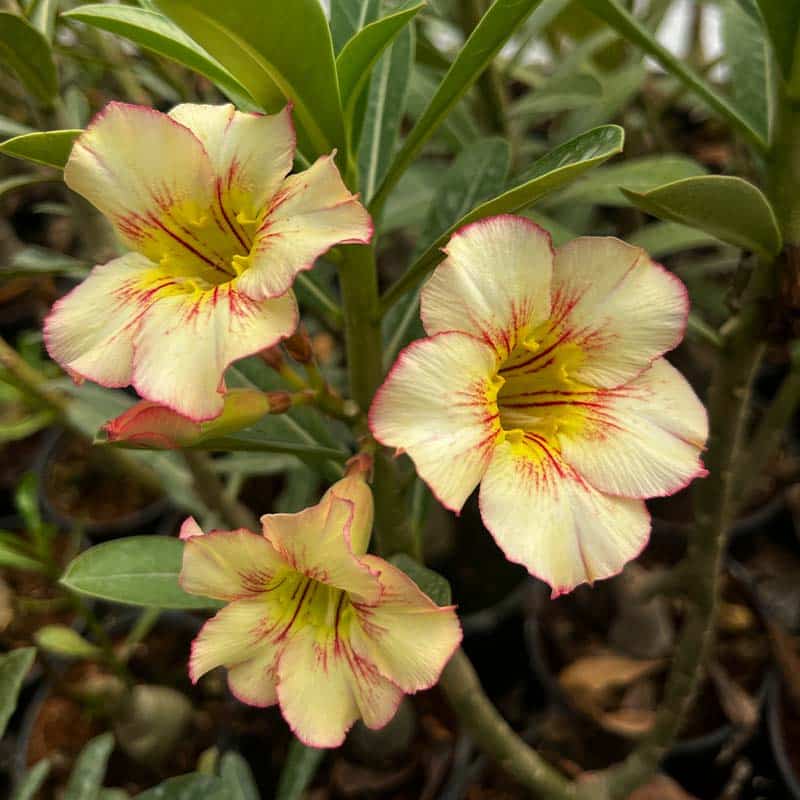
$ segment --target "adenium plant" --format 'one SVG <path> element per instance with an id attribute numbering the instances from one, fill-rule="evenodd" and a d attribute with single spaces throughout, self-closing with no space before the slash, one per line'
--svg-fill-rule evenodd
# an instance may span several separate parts
<path id="1" fill-rule="evenodd" d="M 482 522 L 504 556 L 547 584 L 553 598 L 617 574 L 646 548 L 652 522 L 645 501 L 694 486 L 696 515 L 685 562 L 674 572 L 687 582 L 686 622 L 655 724 L 626 762 L 594 777 L 598 797 L 622 798 L 648 777 L 675 736 L 711 651 L 724 539 L 744 495 L 751 386 L 767 344 L 795 323 L 796 305 L 778 295 L 780 285 L 795 297 L 800 249 L 798 52 L 775 33 L 800 31 L 800 16 L 786 16 L 776 3 L 739 3 L 773 54 L 775 75 L 765 66 L 763 118 L 727 97 L 663 48 L 643 23 L 618 0 L 580 1 L 649 56 L 740 135 L 766 190 L 731 175 L 694 175 L 624 195 L 624 201 L 679 227 L 674 237 L 694 228 L 743 252 L 729 320 L 717 329 L 692 316 L 687 286 L 632 239 L 582 235 L 544 217 L 529 218 L 532 205 L 622 150 L 625 132 L 611 124 L 583 132 L 534 161 L 520 140 L 500 77 L 531 78 L 505 50 L 542 0 L 499 0 L 464 4 L 464 43 L 450 60 L 426 37 L 420 60 L 443 70 L 407 132 L 402 125 L 413 55 L 415 6 L 333 1 L 333 38 L 319 2 L 157 0 L 138 21 L 141 44 L 201 72 L 238 103 L 181 103 L 165 113 L 147 105 L 111 101 L 79 132 L 65 130 L 23 135 L 0 144 L 2 152 L 63 169 L 64 182 L 103 217 L 118 252 L 55 302 L 42 327 L 48 355 L 77 383 L 89 382 L 139 398 L 101 428 L 98 440 L 111 447 L 159 450 L 170 470 L 184 467 L 181 503 L 201 507 L 173 538 L 159 540 L 158 581 L 105 590 L 104 598 L 161 607 L 213 609 L 185 658 L 192 683 L 221 667 L 235 700 L 259 708 L 277 705 L 296 738 L 312 748 L 337 748 L 358 719 L 373 730 L 390 723 L 404 697 L 439 685 L 473 739 L 537 796 L 566 800 L 582 793 L 510 728 L 488 698 L 462 649 L 458 605 L 432 596 L 435 575 L 425 568 L 425 517 L 417 501 L 427 490 L 446 511 L 458 516 L 475 493 Z M 325 484 L 295 514 L 244 508 L 199 450 L 277 453 L 304 461 Z M 477 142 L 457 125 L 446 133 L 459 143 L 457 190 L 395 242 L 393 195 L 418 157 L 464 99 L 477 100 L 479 124 L 496 135 Z M 710 347 L 713 373 L 707 408 L 670 359 L 691 322 Z M 75 428 L 70 401 L 34 375 L 0 341 L 0 362 L 36 400 Z M 765 412 L 764 431 L 751 437 L 754 466 L 762 469 L 800 397 Z M 322 368 L 300 319 L 312 317 L 342 349 L 343 381 Z M 498 176 L 470 160 L 472 149 L 497 153 Z M 124 569 L 152 568 L 153 537 L 142 537 L 140 561 Z M 268 424 L 277 415 L 295 439 L 282 441 Z M 67 567 L 66 584 L 86 567 L 86 553 Z M 105 17 L 96 9 L 70 12 L 88 24 Z M 64 109 L 51 98 L 42 104 L 53 124 Z M 411 253 L 409 264 L 388 288 L 382 284 Z M 393 245 L 391 264 L 379 273 L 377 259 Z M 546 106 L 563 96 L 541 90 Z M 413 174 L 407 194 L 426 180 Z M 335 288 L 321 279 L 336 268 Z"/>

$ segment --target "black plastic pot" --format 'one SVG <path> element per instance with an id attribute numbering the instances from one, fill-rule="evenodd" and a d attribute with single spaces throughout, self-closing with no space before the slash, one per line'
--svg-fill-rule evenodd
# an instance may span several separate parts
<path id="1" fill-rule="evenodd" d="M 170 524 L 175 522 L 174 514 L 170 514 L 170 503 L 167 495 L 161 495 L 134 511 L 124 513 L 113 519 L 98 521 L 69 515 L 55 505 L 48 492 L 52 466 L 62 451 L 70 443 L 70 434 L 60 430 L 54 430 L 43 444 L 36 461 L 35 468 L 38 477 L 39 497 L 40 503 L 48 519 L 63 529 L 70 530 L 78 527 L 91 539 L 107 539 L 136 534 L 171 533 Z"/>

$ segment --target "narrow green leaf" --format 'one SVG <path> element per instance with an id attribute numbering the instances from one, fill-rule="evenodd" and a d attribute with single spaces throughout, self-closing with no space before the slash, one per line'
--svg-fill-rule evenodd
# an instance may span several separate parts
<path id="1" fill-rule="evenodd" d="M 57 72 L 48 40 L 42 33 L 18 15 L 6 12 L 0 12 L 0 61 L 15 72 L 26 89 L 42 104 L 49 105 L 59 91 Z"/>
<path id="2" fill-rule="evenodd" d="M 180 28 L 158 12 L 132 6 L 102 4 L 80 6 L 63 14 L 91 26 L 121 36 L 150 51 L 170 59 L 207 78 L 218 86 L 238 107 L 246 110 L 255 107 L 254 102 L 244 87 L 223 67 L 188 36 Z"/>
<path id="3" fill-rule="evenodd" d="M 318 0 L 240 0 L 221 4 L 216 0 L 158 0 L 159 7 L 233 75 L 266 112 L 276 112 L 288 101 L 293 103 L 300 151 L 310 159 L 339 148 L 340 153 L 346 153 L 346 138 L 330 33 L 326 19 Z"/>
<path id="4" fill-rule="evenodd" d="M 251 770 L 247 762 L 238 752 L 228 752 L 223 755 L 220 765 L 220 774 L 229 789 L 230 800 L 260 800 L 260 796 Z"/>
<path id="5" fill-rule="evenodd" d="M 228 787 L 224 780 L 216 776 L 197 773 L 193 773 L 167 779 L 157 786 L 137 795 L 134 800 L 231 800 L 231 795 Z"/>
<path id="6" fill-rule="evenodd" d="M 360 189 L 364 202 L 369 202 L 387 170 L 395 149 L 402 119 L 405 113 L 407 97 L 415 49 L 415 39 L 414 26 L 407 26 L 400 33 L 387 52 L 383 54 L 372 74 L 364 123 L 359 146 L 359 171 Z"/>
<path id="7" fill-rule="evenodd" d="M 481 19 L 454 60 L 426 110 L 407 137 L 373 200 L 372 208 L 380 210 L 394 185 L 425 143 L 440 125 L 451 109 L 476 81 L 505 43 L 542 0 L 495 0 Z"/>
<path id="8" fill-rule="evenodd" d="M 339 53 L 350 39 L 363 28 L 377 18 L 380 12 L 381 0 L 331 0 L 330 9 L 330 25 L 333 44 L 335 52 Z"/>
<path id="9" fill-rule="evenodd" d="M 40 572 L 44 571 L 43 564 L 39 561 L 20 551 L 20 550 L 6 542 L 0 542 L 0 567 L 4 567 L 17 569 L 25 571 Z"/>
<path id="10" fill-rule="evenodd" d="M 634 44 L 657 61 L 665 70 L 673 75 L 699 96 L 710 108 L 720 114 L 755 144 L 762 148 L 766 147 L 766 141 L 760 133 L 731 101 L 719 94 L 700 76 L 683 61 L 660 44 L 647 28 L 616 0 L 582 0 L 583 4 Z"/>
<path id="11" fill-rule="evenodd" d="M 781 236 L 773 210 L 765 196 L 757 187 L 738 177 L 714 175 L 683 179 L 643 193 L 622 189 L 633 203 L 646 212 L 663 219 L 677 222 L 697 228 L 733 245 L 771 257 L 780 252 L 782 245 Z"/>
<path id="12" fill-rule="evenodd" d="M 549 81 L 544 85 L 526 94 L 511 105 L 508 112 L 510 118 L 523 120 L 529 117 L 546 113 L 556 113 L 570 109 L 582 107 L 597 101 L 602 94 L 602 85 L 594 76 L 582 73 L 575 73 L 567 78 L 556 81 Z"/>
<path id="13" fill-rule="evenodd" d="M 629 202 L 619 189 L 623 185 L 629 189 L 642 192 L 684 178 L 706 174 L 707 170 L 694 160 L 684 156 L 659 155 L 634 158 L 609 166 L 601 167 L 584 176 L 563 190 L 548 198 L 547 205 L 557 206 L 581 203 L 593 205 L 628 206 Z"/>
<path id="14" fill-rule="evenodd" d="M 80 594 L 125 604 L 157 607 L 165 609 L 196 609 L 220 607 L 215 601 L 187 594 L 180 587 L 178 579 L 181 568 L 184 543 L 176 538 L 161 536 L 135 536 L 101 543 L 79 554 L 68 566 L 61 580 L 63 586 Z"/>
<path id="15" fill-rule="evenodd" d="M 102 652 L 100 648 L 89 642 L 75 630 L 65 625 L 54 624 L 42 626 L 35 634 L 35 642 L 41 649 L 56 655 L 75 658 L 93 659 L 98 657 Z"/>
<path id="16" fill-rule="evenodd" d="M 22 188 L 39 183 L 57 180 L 57 178 L 50 176 L 26 174 L 20 175 L 13 175 L 4 179 L 0 179 L 0 197 L 7 193 L 11 192 L 17 189 Z"/>
<path id="17" fill-rule="evenodd" d="M 517 185 L 500 195 L 479 205 L 456 222 L 431 245 L 412 265 L 409 269 L 384 295 L 381 301 L 382 311 L 388 309 L 408 290 L 418 284 L 442 257 L 440 250 L 453 231 L 475 220 L 503 213 L 513 213 L 524 209 L 546 194 L 565 185 L 593 167 L 602 163 L 622 150 L 624 141 L 624 130 L 618 126 L 612 125 L 594 129 L 554 149 L 534 163 L 524 174 Z"/>
<path id="18" fill-rule="evenodd" d="M 336 65 L 344 114 L 347 126 L 352 126 L 356 105 L 370 78 L 373 66 L 390 43 L 424 6 L 424 1 L 413 6 L 397 11 L 371 23 L 357 32 L 346 44 L 337 58 Z"/>
<path id="19" fill-rule="evenodd" d="M 299 800 L 312 781 L 326 753 L 324 749 L 318 749 L 306 746 L 295 738 L 289 746 L 289 752 L 283 768 L 281 774 L 275 800 Z"/>
<path id="20" fill-rule="evenodd" d="M 749 12 L 737 3 L 729 2 L 723 9 L 723 34 L 726 58 L 730 71 L 728 84 L 734 102 L 754 130 L 758 131 L 765 141 L 769 143 L 775 93 L 769 42 L 758 12 L 756 0 L 739 0 L 750 5 Z"/>
<path id="21" fill-rule="evenodd" d="M 5 655 L 0 656 L 0 738 L 4 733 L 8 722 L 16 707 L 18 696 L 23 682 L 34 661 L 36 650 L 32 647 L 16 649 Z"/>
<path id="22" fill-rule="evenodd" d="M 63 796 L 63 800 L 96 800 L 104 778 L 108 760 L 114 747 L 114 736 L 110 733 L 105 733 L 89 741 L 84 747 L 78 757 L 72 771 Z"/>
<path id="23" fill-rule="evenodd" d="M 56 130 L 58 131 L 38 132 L 20 135 L 0 143 L 0 152 L 9 156 L 29 161 L 38 164 L 63 169 L 71 151 L 74 141 L 83 132 L 79 130 Z"/>
<path id="24" fill-rule="evenodd" d="M 34 0 L 28 11 L 28 18 L 32 25 L 44 35 L 48 42 L 52 42 L 55 30 L 55 22 L 59 4 L 58 0 Z"/>
<path id="25" fill-rule="evenodd" d="M 444 577 L 424 566 L 409 556 L 401 553 L 391 557 L 390 562 L 410 577 L 425 594 L 439 606 L 446 606 L 452 603 L 452 594 L 450 585 Z"/>
<path id="26" fill-rule="evenodd" d="M 28 126 L 6 116 L 0 115 L 0 137 L 5 138 L 13 137 L 29 133 L 33 133 L 34 129 Z"/>
<path id="27" fill-rule="evenodd" d="M 31 768 L 20 782 L 11 797 L 11 800 L 32 800 L 37 794 L 48 775 L 51 767 L 51 762 L 45 759 L 38 762 Z"/>

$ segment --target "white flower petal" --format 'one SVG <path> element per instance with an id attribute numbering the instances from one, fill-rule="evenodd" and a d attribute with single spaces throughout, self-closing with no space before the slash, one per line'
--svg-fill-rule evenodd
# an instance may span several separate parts
<path id="1" fill-rule="evenodd" d="M 550 584 L 554 596 L 570 591 L 579 584 L 609 577 L 618 573 L 628 561 L 637 556 L 647 543 L 650 527 L 649 515 L 642 500 L 610 497 L 589 486 L 545 444 L 526 439 L 518 443 L 505 442 L 498 446 L 481 485 L 480 508 L 484 523 L 508 558 L 523 565 L 534 575 Z"/>
<path id="2" fill-rule="evenodd" d="M 391 372 L 375 396 L 370 412 L 370 427 L 377 441 L 407 452 L 414 462 L 420 477 L 427 482 L 438 499 L 451 510 L 458 511 L 481 478 L 487 466 L 498 430 L 498 416 L 489 396 L 497 390 L 490 384 L 497 362 L 492 347 L 464 333 L 446 332 L 413 343 L 400 354 Z"/>
<path id="3" fill-rule="evenodd" d="M 453 235 L 445 249 L 447 257 L 436 269 L 421 292 L 421 316 L 426 332 L 430 335 L 446 331 L 459 331 L 473 335 L 506 354 L 514 347 L 517 332 L 524 327 L 535 326 L 545 321 L 550 314 L 550 290 L 554 255 L 549 234 L 531 221 L 520 216 L 502 215 L 481 220 L 463 227 Z"/>

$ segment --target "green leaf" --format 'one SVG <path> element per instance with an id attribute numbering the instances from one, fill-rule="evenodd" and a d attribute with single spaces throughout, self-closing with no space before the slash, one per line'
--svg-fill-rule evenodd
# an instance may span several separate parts
<path id="1" fill-rule="evenodd" d="M 0 738 L 4 733 L 8 722 L 16 707 L 18 696 L 23 682 L 34 661 L 36 650 L 32 647 L 27 647 L 14 650 L 8 654 L 0 656 Z"/>
<path id="2" fill-rule="evenodd" d="M 178 579 L 181 568 L 184 543 L 176 538 L 161 536 L 134 536 L 101 543 L 79 554 L 68 566 L 60 582 L 67 588 L 80 594 L 120 603 L 169 609 L 198 609 L 220 607 L 216 601 L 187 594 L 181 589 Z"/>
<path id="3" fill-rule="evenodd" d="M 89 741 L 84 747 L 78 757 L 72 771 L 63 796 L 63 800 L 96 800 L 105 774 L 107 763 L 114 746 L 114 736 L 110 733 L 105 733 Z"/>
<path id="4" fill-rule="evenodd" d="M 728 82 L 733 100 L 750 125 L 769 143 L 775 93 L 770 47 L 763 25 L 760 20 L 755 0 L 739 0 L 750 4 L 752 12 L 745 11 L 741 5 L 730 2 L 723 8 L 723 36 L 725 44 L 725 55 L 730 71 Z"/>
<path id="5" fill-rule="evenodd" d="M 326 753 L 326 750 L 309 747 L 294 738 L 289 747 L 289 751 L 280 778 L 275 800 L 299 800 L 312 781 Z"/>
<path id="6" fill-rule="evenodd" d="M 26 89 L 42 104 L 49 105 L 59 91 L 58 78 L 49 43 L 45 36 L 20 16 L 6 12 L 0 12 L 0 61 L 15 72 Z"/>
<path id="7" fill-rule="evenodd" d="M 597 128 L 559 146 L 538 160 L 524 174 L 517 185 L 500 195 L 481 204 L 462 217 L 434 242 L 412 265 L 408 270 L 382 297 L 381 306 L 384 311 L 392 305 L 409 289 L 417 284 L 435 265 L 441 258 L 440 247 L 445 244 L 451 233 L 464 225 L 479 219 L 503 213 L 514 213 L 522 210 L 546 194 L 563 186 L 578 177 L 589 169 L 602 163 L 622 150 L 624 141 L 624 130 L 618 126 L 613 125 Z"/>
<path id="8" fill-rule="evenodd" d="M 450 585 L 444 577 L 424 566 L 406 554 L 400 553 L 389 559 L 391 563 L 410 577 L 425 594 L 439 606 L 449 606 L 452 601 L 452 594 Z"/>
<path id="9" fill-rule="evenodd" d="M 293 103 L 300 151 L 309 159 L 329 153 L 335 148 L 346 153 L 346 138 L 330 33 L 326 19 L 318 0 L 239 0 L 221 3 L 216 0 L 158 0 L 159 7 L 230 72 L 266 112 L 276 112 L 288 101 Z"/>
<path id="10" fill-rule="evenodd" d="M 157 786 L 137 795 L 134 800 L 234 800 L 225 781 L 216 776 L 197 773 L 193 773 L 167 779 Z"/>
<path id="11" fill-rule="evenodd" d="M 701 247 L 717 246 L 720 242 L 717 238 L 691 227 L 677 223 L 668 221 L 658 222 L 642 227 L 633 234 L 627 237 L 627 241 L 631 244 L 641 247 L 654 258 L 660 258 L 690 249 Z"/>
<path id="12" fill-rule="evenodd" d="M 6 116 L 0 115 L 0 136 L 6 138 L 34 132 L 34 129 L 28 126 Z"/>
<path id="13" fill-rule="evenodd" d="M 629 159 L 621 163 L 599 168 L 581 178 L 567 188 L 548 199 L 547 204 L 555 206 L 582 203 L 593 205 L 628 206 L 629 201 L 618 188 L 623 185 L 629 189 L 642 192 L 676 180 L 706 174 L 707 170 L 694 160 L 683 156 L 659 155 Z"/>
<path id="14" fill-rule="evenodd" d="M 445 118 L 451 109 L 482 74 L 505 43 L 542 0 L 495 0 L 481 19 L 456 57 L 437 90 L 429 105 L 408 136 L 392 164 L 373 201 L 373 207 L 380 210 L 387 196 L 402 174 Z"/>
<path id="15" fill-rule="evenodd" d="M 224 94 L 240 108 L 247 110 L 255 107 L 254 102 L 246 90 L 230 73 L 171 21 L 158 12 L 132 6 L 103 4 L 83 5 L 63 14 L 91 26 L 123 37 L 143 48 L 172 60 L 207 78 L 218 86 Z"/>
<path id="16" fill-rule="evenodd" d="M 356 105 L 372 73 L 372 68 L 390 43 L 424 6 L 424 1 L 415 5 L 388 15 L 371 23 L 357 32 L 353 38 L 349 40 L 336 59 L 336 66 L 346 124 L 352 130 Z"/>
<path id="17" fill-rule="evenodd" d="M 758 130 L 753 127 L 744 114 L 725 97 L 719 94 L 700 76 L 683 61 L 660 44 L 647 28 L 616 0 L 582 0 L 584 6 L 595 13 L 622 35 L 657 61 L 665 70 L 673 75 L 697 95 L 713 110 L 720 114 L 755 144 L 762 148 L 766 147 L 767 142 Z"/>
<path id="18" fill-rule="evenodd" d="M 361 194 L 365 202 L 369 202 L 385 174 L 394 153 L 401 124 L 405 111 L 415 47 L 415 35 L 413 25 L 402 30 L 387 52 L 383 54 L 372 74 L 362 132 L 359 147 L 359 177 Z"/>
<path id="19" fill-rule="evenodd" d="M 704 231 L 730 244 L 770 257 L 780 252 L 782 245 L 781 236 L 773 210 L 765 196 L 757 187 L 738 177 L 714 175 L 683 179 L 643 193 L 622 189 L 632 202 L 646 212 L 663 219 L 681 223 Z"/>
<path id="20" fill-rule="evenodd" d="M 800 5 L 792 0 L 756 0 L 771 40 L 777 62 L 784 76 L 788 79 L 792 75 L 794 62 L 797 56 L 797 42 L 800 35 Z"/>
<path id="21" fill-rule="evenodd" d="M 51 762 L 45 759 L 38 762 L 31 768 L 20 782 L 11 797 L 11 800 L 32 800 L 37 794 L 48 775 L 51 767 Z"/>
<path id="22" fill-rule="evenodd" d="M 381 0 L 331 0 L 330 9 L 330 26 L 333 44 L 336 53 L 339 53 L 349 40 L 364 27 L 376 19 L 380 12 Z"/>
<path id="23" fill-rule="evenodd" d="M 23 552 L 7 542 L 0 542 L 0 567 L 12 568 L 26 571 L 41 572 L 45 571 L 42 563 Z"/>
<path id="24" fill-rule="evenodd" d="M 55 624 L 42 626 L 34 635 L 37 645 L 42 649 L 55 655 L 76 658 L 94 659 L 99 657 L 102 653 L 101 649 L 86 640 L 76 630 L 64 625 Z"/>
<path id="25" fill-rule="evenodd" d="M 57 178 L 50 176 L 25 174 L 13 175 L 4 179 L 0 179 L 0 197 L 17 189 L 22 188 L 39 183 L 57 180 Z"/>
<path id="26" fill-rule="evenodd" d="M 260 800 L 260 796 L 251 770 L 247 762 L 238 752 L 227 752 L 222 756 L 220 767 L 220 775 L 228 787 L 231 800 Z"/>
<path id="27" fill-rule="evenodd" d="M 55 30 L 55 23 L 58 12 L 59 0 L 34 0 L 28 10 L 28 18 L 31 24 L 42 33 L 48 42 L 52 42 Z"/>
<path id="28" fill-rule="evenodd" d="M 0 143 L 0 153 L 42 165 L 62 169 L 67 161 L 75 139 L 84 131 L 78 130 L 56 130 L 58 131 L 38 132 L 20 135 Z"/>
<path id="29" fill-rule="evenodd" d="M 430 204 L 427 215 L 427 223 L 418 241 L 418 251 L 424 250 L 481 202 L 502 192 L 505 186 L 511 155 L 508 143 L 500 137 L 488 137 L 476 141 L 460 153 L 448 169 Z"/>
<path id="30" fill-rule="evenodd" d="M 588 105 L 597 101 L 602 94 L 602 85 L 593 75 L 576 73 L 563 80 L 549 81 L 544 85 L 526 94 L 511 105 L 508 112 L 511 119 L 521 119 L 545 113 L 555 113 Z"/>

